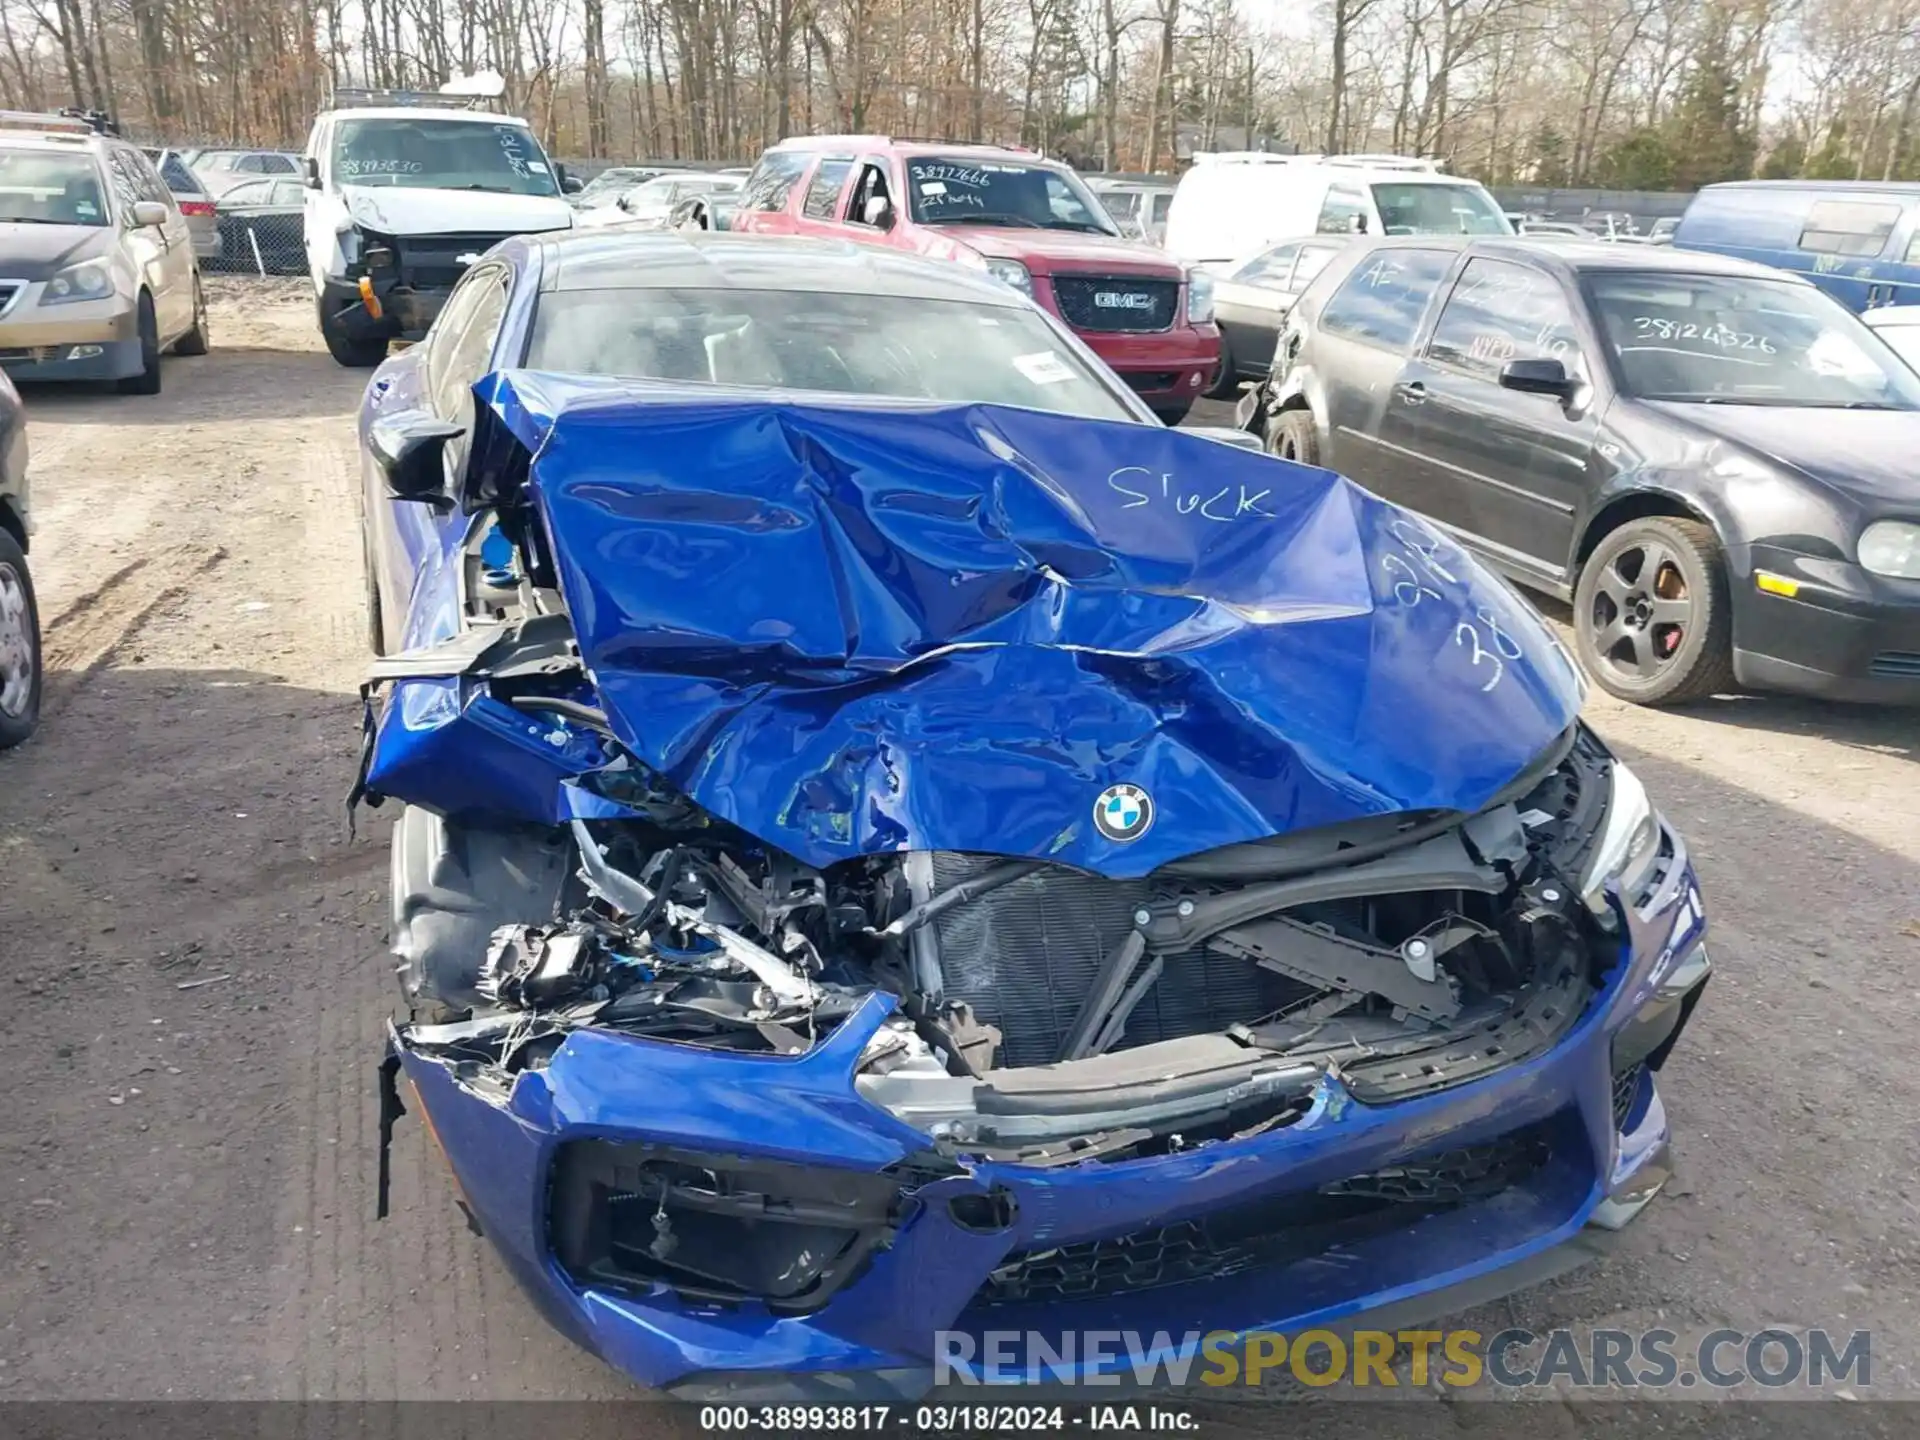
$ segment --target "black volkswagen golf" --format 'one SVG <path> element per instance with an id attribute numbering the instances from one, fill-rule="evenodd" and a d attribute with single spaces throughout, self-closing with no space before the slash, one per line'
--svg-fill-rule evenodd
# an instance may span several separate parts
<path id="1" fill-rule="evenodd" d="M 1331 468 L 1438 521 L 1516 582 L 1572 601 L 1578 655 L 1595 681 L 1617 697 L 1643 704 L 1680 703 L 1743 686 L 1872 701 L 1920 703 L 1920 378 L 1851 313 L 1806 282 L 1769 268 L 1704 254 L 1598 244 L 1419 237 L 1352 246 L 1333 261 L 1298 302 L 1278 343 L 1271 377 L 1242 399 L 1238 419 L 1279 455 Z"/>

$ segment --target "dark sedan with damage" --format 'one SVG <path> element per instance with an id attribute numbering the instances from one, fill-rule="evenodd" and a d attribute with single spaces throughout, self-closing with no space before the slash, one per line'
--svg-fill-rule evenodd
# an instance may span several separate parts
<path id="1" fill-rule="evenodd" d="M 1331 263 L 1293 308 L 1269 381 L 1243 399 L 1239 419 L 1281 456 L 1328 466 L 1425 515 L 1518 582 L 1571 600 L 1578 656 L 1610 693 L 1641 704 L 1682 703 L 1742 685 L 1869 701 L 1920 703 L 1920 380 L 1859 318 L 1801 279 L 1749 263 L 1663 247 L 1425 237 L 1358 246 Z"/>
<path id="2" fill-rule="evenodd" d="M 423 1108 L 478 1222 L 553 1323 L 625 1373 L 679 1395 L 737 1402 L 916 1394 L 995 1331 L 1043 1336 L 1047 1378 L 1094 1379 L 1125 1359 L 1070 1340 L 1086 1330 L 1174 1331 L 1190 1356 L 1204 1332 L 1292 1331 L 1346 1315 L 1392 1328 L 1531 1282 L 1581 1261 L 1650 1202 L 1669 1174 L 1668 1120 L 1656 1077 L 1707 978 L 1704 911 L 1685 847 L 1632 775 L 1576 718 L 1581 692 L 1571 660 L 1515 594 L 1427 524 L 1336 476 L 1161 426 L 1061 323 L 991 276 L 906 254 L 822 241 L 615 231 L 508 240 L 468 271 L 426 341 L 377 371 L 360 415 L 380 619 L 359 798 L 394 801 L 394 951 L 413 1015 L 391 1033 L 382 1115 Z"/>

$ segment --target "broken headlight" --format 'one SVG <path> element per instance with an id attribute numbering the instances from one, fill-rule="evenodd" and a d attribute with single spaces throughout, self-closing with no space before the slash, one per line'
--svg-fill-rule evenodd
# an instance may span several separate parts
<path id="1" fill-rule="evenodd" d="M 1611 767 L 1609 798 L 1596 843 L 1581 882 L 1582 897 L 1597 914 L 1607 913 L 1606 883 L 1614 880 L 1628 903 L 1641 891 L 1654 869 L 1660 850 L 1660 821 L 1640 781 L 1625 764 L 1615 759 Z"/>
<path id="2" fill-rule="evenodd" d="M 554 1162 L 549 1229 L 554 1256 L 576 1284 L 634 1291 L 664 1285 L 687 1298 L 723 1303 L 760 1302 L 781 1314 L 816 1310 L 859 1273 L 893 1236 L 903 1197 L 894 1176 L 733 1156 L 707 1155 L 650 1144 L 593 1140 L 562 1145 Z"/>

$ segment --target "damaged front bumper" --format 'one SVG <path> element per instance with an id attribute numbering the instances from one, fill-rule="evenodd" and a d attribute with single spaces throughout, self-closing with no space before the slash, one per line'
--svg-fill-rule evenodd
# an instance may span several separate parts
<path id="1" fill-rule="evenodd" d="M 522 1285 L 558 1329 L 635 1380 L 688 1398 L 744 1400 L 913 1397 L 933 1384 L 937 1332 L 1120 1330 L 1242 1332 L 1428 1319 L 1536 1282 L 1582 1261 L 1649 1202 L 1671 1172 L 1668 1123 L 1655 1078 L 1709 977 L 1699 890 L 1679 838 L 1667 832 L 1672 861 L 1625 921 L 1620 959 L 1577 1021 L 1549 1051 L 1485 1076 L 1391 1104 L 1362 1104 L 1334 1069 L 1303 1077 L 1298 1117 L 1260 1134 L 1151 1158 L 1043 1167 L 950 1157 L 921 1132 L 860 1095 L 854 1079 L 862 1054 L 894 1010 L 891 998 L 873 993 L 829 1036 L 799 1056 L 728 1054 L 582 1028 L 566 1036 L 545 1066 L 492 1090 L 487 1071 L 415 1050 L 411 1026 L 395 1030 L 391 1045 L 472 1210 Z M 654 1279 L 652 1257 L 676 1259 L 676 1283 Z"/>

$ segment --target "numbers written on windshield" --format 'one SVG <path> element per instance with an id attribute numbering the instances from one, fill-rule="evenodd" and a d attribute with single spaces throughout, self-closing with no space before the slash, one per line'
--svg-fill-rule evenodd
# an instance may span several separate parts
<path id="1" fill-rule="evenodd" d="M 1636 316 L 1631 319 L 1636 338 L 1650 338 L 1665 341 L 1694 341 L 1728 350 L 1751 350 L 1770 355 L 1777 353 L 1772 341 L 1761 335 L 1739 331 L 1718 323 L 1702 325 L 1694 322 L 1679 322 L 1661 317 Z"/>

